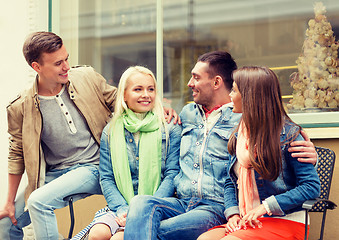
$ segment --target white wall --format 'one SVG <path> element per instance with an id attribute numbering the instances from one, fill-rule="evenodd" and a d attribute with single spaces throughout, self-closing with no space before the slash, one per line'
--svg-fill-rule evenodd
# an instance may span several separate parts
<path id="1" fill-rule="evenodd" d="M 34 72 L 26 63 L 22 54 L 22 47 L 25 37 L 32 31 L 46 31 L 48 26 L 47 9 L 47 0 L 29 0 L 19 1 L 15 0 L 11 1 L 0 0 L 1 5 L 0 16 L 0 85 L 1 83 L 0 92 L 0 207 L 4 204 L 7 194 L 7 167 L 8 145 L 7 120 L 6 107 L 10 101 L 18 95 L 18 93 L 29 85 L 34 77 Z"/>

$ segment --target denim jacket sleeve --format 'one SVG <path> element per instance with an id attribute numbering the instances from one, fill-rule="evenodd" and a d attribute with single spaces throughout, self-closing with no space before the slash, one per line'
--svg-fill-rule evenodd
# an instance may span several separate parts
<path id="1" fill-rule="evenodd" d="M 284 147 L 287 147 L 283 150 L 282 154 L 285 159 L 287 166 L 295 177 L 296 181 L 296 186 L 282 193 L 272 196 L 268 197 L 266 200 L 273 215 L 285 215 L 285 211 L 300 207 L 304 201 L 318 197 L 320 192 L 320 183 L 318 175 L 313 165 L 309 163 L 298 162 L 297 158 L 293 158 L 287 150 L 288 145 Z M 300 134 L 296 140 L 303 140 Z"/>
<path id="2" fill-rule="evenodd" d="M 126 213 L 128 209 L 128 205 L 126 201 L 118 189 L 115 182 L 111 159 L 110 148 L 108 138 L 108 124 L 103 131 L 101 138 L 100 151 L 99 174 L 100 172 L 100 183 L 102 190 L 104 196 L 108 205 L 109 209 L 115 212 L 119 216 L 124 213 Z"/>
<path id="3" fill-rule="evenodd" d="M 176 124 L 174 125 L 172 121 L 171 123 L 167 125 L 167 129 L 169 133 L 168 145 L 165 141 L 168 147 L 162 148 L 163 150 L 167 150 L 166 154 L 161 155 L 165 158 L 161 160 L 165 162 L 165 169 L 163 173 L 163 178 L 161 183 L 158 189 L 154 194 L 154 196 L 159 197 L 169 197 L 173 196 L 174 192 L 174 185 L 173 180 L 175 176 L 179 173 L 179 161 L 180 151 L 181 133 L 182 129 L 181 125 Z"/>
<path id="4" fill-rule="evenodd" d="M 237 191 L 236 184 L 232 178 L 231 173 L 233 164 L 236 160 L 236 156 L 232 156 L 231 159 L 228 164 L 226 174 L 227 174 L 225 182 L 224 195 L 224 199 L 225 209 L 224 214 L 227 220 L 233 215 L 237 214 L 241 214 L 238 206 L 237 195 Z"/>

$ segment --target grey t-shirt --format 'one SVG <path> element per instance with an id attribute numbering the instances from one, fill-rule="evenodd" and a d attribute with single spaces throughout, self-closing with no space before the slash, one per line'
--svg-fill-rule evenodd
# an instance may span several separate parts
<path id="1" fill-rule="evenodd" d="M 79 163 L 90 163 L 99 164 L 99 147 L 93 137 L 85 120 L 74 104 L 64 86 L 60 92 L 60 93 L 55 96 L 39 96 L 40 104 L 40 108 L 42 115 L 43 122 L 41 138 L 43 150 L 49 169 L 63 169 Z"/>

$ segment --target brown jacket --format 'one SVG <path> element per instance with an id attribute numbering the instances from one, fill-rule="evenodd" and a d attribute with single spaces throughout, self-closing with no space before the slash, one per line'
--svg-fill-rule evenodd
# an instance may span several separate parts
<path id="1" fill-rule="evenodd" d="M 8 170 L 9 174 L 23 174 L 26 169 L 28 180 L 28 185 L 26 189 L 25 196 L 26 201 L 31 193 L 41 185 L 43 185 L 45 173 L 45 162 L 43 156 L 41 145 L 42 117 L 39 107 L 37 79 L 32 87 L 26 90 L 15 100 L 7 107 L 8 127 L 8 131 L 10 135 L 9 142 Z M 116 96 L 116 88 L 107 84 L 104 78 L 90 67 L 76 67 L 69 70 L 69 80 L 67 87 L 70 96 L 86 121 L 95 140 L 99 143 L 102 131 L 112 115 Z"/>

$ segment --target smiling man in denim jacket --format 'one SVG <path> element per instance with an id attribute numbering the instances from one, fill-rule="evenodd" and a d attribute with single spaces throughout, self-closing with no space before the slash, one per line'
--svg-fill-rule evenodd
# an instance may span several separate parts
<path id="1" fill-rule="evenodd" d="M 169 239 L 195 239 L 202 233 L 212 227 L 226 222 L 224 214 L 224 187 L 226 176 L 226 166 L 229 160 L 227 145 L 230 134 L 238 123 L 241 115 L 233 112 L 229 96 L 232 86 L 232 72 L 238 67 L 228 52 L 216 51 L 201 55 L 192 71 L 192 76 L 187 85 L 193 90 L 194 102 L 184 107 L 180 115 L 183 129 L 180 150 L 180 173 L 174 178 L 177 197 L 165 198 L 158 198 L 150 196 L 137 196 L 132 199 L 127 219 L 124 239 L 130 240 Z M 301 141 L 293 150 L 296 157 L 306 157 L 302 161 L 316 162 L 317 155 L 311 141 Z"/>

